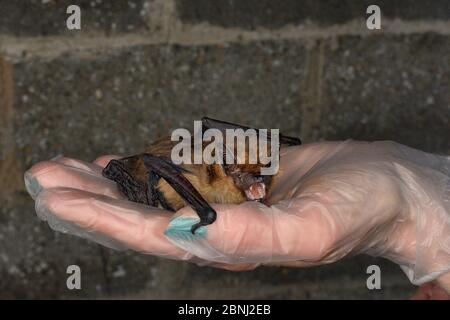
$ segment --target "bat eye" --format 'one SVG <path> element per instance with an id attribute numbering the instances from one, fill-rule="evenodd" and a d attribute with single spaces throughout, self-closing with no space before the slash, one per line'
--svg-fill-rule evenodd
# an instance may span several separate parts
<path id="1" fill-rule="evenodd" d="M 260 175 L 256 175 L 255 178 L 256 181 L 259 182 L 263 182 L 264 180 L 264 176 Z"/>

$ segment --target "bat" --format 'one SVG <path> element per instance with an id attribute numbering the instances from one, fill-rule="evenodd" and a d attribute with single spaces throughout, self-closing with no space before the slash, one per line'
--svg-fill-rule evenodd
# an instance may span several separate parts
<path id="1" fill-rule="evenodd" d="M 168 137 L 157 140 L 151 144 L 145 152 L 109 162 L 102 172 L 103 176 L 116 182 L 120 192 L 131 201 L 161 208 L 171 211 L 176 211 L 187 205 L 192 206 L 201 220 L 190 229 L 193 234 L 201 226 L 212 224 L 216 220 L 217 214 L 209 203 L 234 204 L 239 204 L 246 201 L 264 201 L 272 183 L 274 176 L 268 175 L 261 175 L 261 170 L 265 165 L 259 161 L 251 164 L 249 154 L 251 148 L 245 148 L 245 161 L 241 163 L 221 163 L 205 164 L 174 164 L 171 160 L 171 150 L 177 144 Z M 224 132 L 228 129 L 238 129 L 247 130 L 252 128 L 245 126 L 205 117 L 201 119 L 203 130 L 214 129 Z M 301 145 L 301 139 L 280 134 L 279 139 L 280 145 Z M 201 147 L 204 149 L 210 142 L 203 142 Z M 194 149 L 193 143 L 190 148 Z"/>

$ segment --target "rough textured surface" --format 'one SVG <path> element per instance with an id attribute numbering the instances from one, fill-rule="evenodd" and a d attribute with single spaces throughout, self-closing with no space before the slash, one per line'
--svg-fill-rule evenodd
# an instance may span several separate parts
<path id="1" fill-rule="evenodd" d="M 272 298 L 284 299 L 305 298 L 360 298 L 375 299 L 406 298 L 415 290 L 397 266 L 385 260 L 362 256 L 347 259 L 336 264 L 310 269 L 260 268 L 252 272 L 235 273 L 166 260 L 131 252 L 116 252 L 75 237 L 54 232 L 35 216 L 33 202 L 23 188 L 23 172 L 36 162 L 62 154 L 90 161 L 104 153 L 127 154 L 139 151 L 151 140 L 178 127 L 192 128 L 192 121 L 204 115 L 264 127 L 281 127 L 286 134 L 300 135 L 305 142 L 328 139 L 390 139 L 433 152 L 450 153 L 450 81 L 450 36 L 421 32 L 418 27 L 416 33 L 394 34 L 380 32 L 364 37 L 346 35 L 341 29 L 340 36 L 283 40 L 275 36 L 264 41 L 178 46 L 162 42 L 157 45 L 112 45 L 108 50 L 35 56 L 31 53 L 27 58 L 0 56 L 0 298 L 90 298 L 97 297 L 150 298 Z M 170 27 L 205 22 L 215 26 L 249 29 L 260 27 L 277 28 L 310 20 L 324 27 L 347 21 L 365 13 L 351 1 L 284 1 L 279 3 L 264 1 L 217 1 L 80 1 L 87 27 L 70 40 L 73 47 L 92 31 L 108 34 L 111 43 L 120 32 L 142 37 L 148 35 L 151 15 L 146 8 L 158 8 L 173 20 L 161 19 L 162 27 L 162 38 Z M 29 43 L 28 36 L 57 35 L 59 40 L 66 39 L 64 1 L 32 1 L 26 6 L 21 2 L 1 1 L 0 42 L 5 35 L 29 47 L 46 40 L 50 52 L 53 37 L 36 37 Z M 382 1 L 382 10 L 388 17 L 414 21 L 448 20 L 447 1 L 405 1 Z M 82 291 L 69 291 L 66 287 L 66 268 L 73 263 L 82 268 Z M 382 290 L 368 291 L 366 268 L 372 264 L 380 265 L 382 273 Z M 195 25 L 208 33 L 208 24 Z M 171 14 L 171 4 L 175 5 L 178 15 Z M 218 34 L 227 35 L 228 29 L 224 28 Z"/>
<path id="2" fill-rule="evenodd" d="M 181 20 L 185 23 L 207 22 L 211 24 L 227 27 L 240 27 L 248 29 L 253 29 L 258 27 L 273 28 L 278 28 L 290 23 L 295 24 L 304 24 L 309 22 L 324 25 L 328 25 L 344 23 L 350 20 L 367 17 L 366 10 L 369 5 L 376 4 L 381 8 L 383 18 L 401 18 L 406 20 L 417 19 L 437 19 L 450 20 L 450 3 L 445 0 L 398 0 L 394 1 L 386 0 L 377 1 L 365 0 L 361 1 L 345 0 L 327 0 L 318 2 L 314 0 L 285 0 L 281 1 L 261 0 L 249 0 L 245 1 L 235 0 L 199 0 L 194 3 L 189 0 L 176 0 L 178 10 Z"/>
<path id="3" fill-rule="evenodd" d="M 51 61 L 18 64 L 15 69 L 16 97 L 15 105 L 16 115 L 14 123 L 16 140 L 25 167 L 52 154 L 56 155 L 61 153 L 90 160 L 98 154 L 107 153 L 127 154 L 140 150 L 155 137 L 169 133 L 171 129 L 182 126 L 192 129 L 194 120 L 204 115 L 235 121 L 247 122 L 257 126 L 282 127 L 288 134 L 299 134 L 301 113 L 298 103 L 299 85 L 304 73 L 304 50 L 302 44 L 280 43 L 261 43 L 244 46 L 238 45 L 203 47 L 156 46 L 135 47 L 113 55 L 90 60 L 81 60 L 67 56 Z"/>
<path id="4" fill-rule="evenodd" d="M 394 140 L 424 150 L 435 152 L 450 153 L 450 91 L 450 61 L 447 56 L 450 51 L 450 38 L 429 34 L 411 36 L 373 37 L 363 39 L 358 37 L 341 37 L 336 44 L 325 43 L 323 53 L 316 49 L 317 54 L 322 54 L 326 56 L 322 74 L 323 79 L 316 86 L 322 86 L 322 98 L 320 103 L 323 107 L 314 109 L 320 110 L 320 138 L 329 139 L 344 139 L 349 138 L 367 140 L 376 140 L 383 139 Z"/>

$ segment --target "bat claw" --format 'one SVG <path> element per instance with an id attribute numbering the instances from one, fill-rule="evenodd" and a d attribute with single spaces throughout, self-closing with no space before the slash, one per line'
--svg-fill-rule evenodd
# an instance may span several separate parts
<path id="1" fill-rule="evenodd" d="M 206 226 L 211 224 L 215 221 L 217 217 L 217 213 L 212 209 L 210 210 L 208 210 L 202 214 L 202 218 L 199 223 L 194 224 L 191 228 L 191 232 L 194 236 L 195 235 L 195 231 L 199 228 L 203 226 Z"/>
<path id="2" fill-rule="evenodd" d="M 191 233 L 194 235 L 195 235 L 195 231 L 202 226 L 203 226 L 205 225 L 201 222 L 200 222 L 198 223 L 197 223 L 193 225 L 192 225 L 191 229 Z"/>

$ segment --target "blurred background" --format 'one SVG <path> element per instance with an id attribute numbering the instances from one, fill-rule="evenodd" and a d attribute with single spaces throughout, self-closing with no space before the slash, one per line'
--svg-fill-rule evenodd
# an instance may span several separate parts
<path id="1" fill-rule="evenodd" d="M 79 1 L 37 0 L 18 1 L 0 0 L 0 298 L 250 298 L 307 299 L 328 298 L 407 299 L 415 289 L 397 266 L 383 259 L 360 256 L 326 266 L 311 269 L 261 268 L 251 272 L 235 273 L 166 260 L 130 252 L 117 252 L 69 235 L 55 233 L 35 215 L 33 202 L 24 189 L 23 172 L 33 164 L 60 154 L 90 161 L 103 154 L 130 154 L 138 152 L 150 141 L 179 127 L 193 128 L 193 121 L 205 115 L 258 127 L 279 128 L 287 134 L 301 136 L 305 142 L 347 139 L 372 140 L 389 139 L 431 152 L 450 154 L 450 0 L 392 0 L 388 1 L 344 0 L 139 0 L 129 1 L 83 0 Z M 82 272 L 82 289 L 70 291 L 66 286 L 66 267 L 73 264 L 80 265 Z M 371 263 L 381 266 L 381 290 L 368 290 L 366 269 Z M 66 9 L 72 3 L 81 7 L 81 30 L 68 30 Z M 366 8 L 375 3 L 381 8 L 381 30 L 368 30 Z"/>

